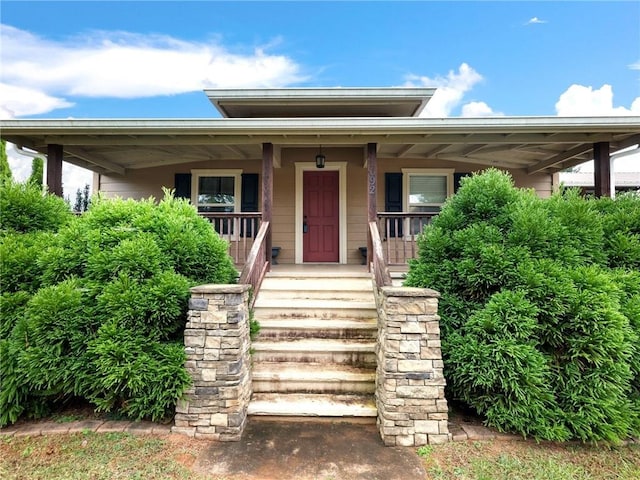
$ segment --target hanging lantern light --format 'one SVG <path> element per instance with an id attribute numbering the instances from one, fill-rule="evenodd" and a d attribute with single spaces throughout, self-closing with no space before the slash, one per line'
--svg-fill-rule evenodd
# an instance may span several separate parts
<path id="1" fill-rule="evenodd" d="M 324 168 L 325 164 L 326 157 L 322 153 L 322 149 L 321 144 L 319 148 L 319 152 L 316 156 L 315 159 L 316 167 L 320 169 Z"/>

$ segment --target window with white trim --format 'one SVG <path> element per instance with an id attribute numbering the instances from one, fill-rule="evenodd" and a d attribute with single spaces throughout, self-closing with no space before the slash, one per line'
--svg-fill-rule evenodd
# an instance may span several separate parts
<path id="1" fill-rule="evenodd" d="M 196 207 L 199 212 L 234 212 L 240 210 L 241 170 L 192 170 L 192 202 Z"/>
<path id="2" fill-rule="evenodd" d="M 442 206 L 446 200 L 453 192 L 453 169 L 403 169 L 405 201 L 404 210 L 410 213 L 427 213 L 424 218 L 413 218 L 411 221 L 411 227 L 409 231 L 413 235 L 420 233 L 425 224 L 429 224 L 431 215 L 439 213 Z"/>
<path id="3" fill-rule="evenodd" d="M 242 170 L 216 170 L 212 169 L 200 170 L 191 170 L 192 180 L 191 201 L 200 213 L 232 213 L 241 211 L 241 178 Z M 232 219 L 217 219 L 211 220 L 219 234 L 233 234 L 235 230 Z"/>

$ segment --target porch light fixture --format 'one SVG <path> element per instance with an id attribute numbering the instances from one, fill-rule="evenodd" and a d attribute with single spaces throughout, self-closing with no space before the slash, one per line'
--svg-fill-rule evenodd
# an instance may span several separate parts
<path id="1" fill-rule="evenodd" d="M 322 148 L 320 145 L 319 149 L 319 153 L 316 155 L 315 159 L 316 167 L 320 169 L 325 167 L 325 160 L 326 159 L 325 155 L 322 154 Z"/>

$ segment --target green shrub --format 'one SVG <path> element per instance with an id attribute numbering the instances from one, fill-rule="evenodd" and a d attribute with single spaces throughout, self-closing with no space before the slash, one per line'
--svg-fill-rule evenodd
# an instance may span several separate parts
<path id="1" fill-rule="evenodd" d="M 171 414 L 176 401 L 190 384 L 190 378 L 183 366 L 186 358 L 182 342 L 170 343 L 161 343 L 150 338 L 142 333 L 124 328 L 114 322 L 109 322 L 102 325 L 96 337 L 89 343 L 89 356 L 93 371 L 90 399 L 97 405 L 99 411 L 118 411 L 132 418 L 150 418 L 155 421 L 162 419 Z"/>
<path id="2" fill-rule="evenodd" d="M 560 414 L 554 400 L 553 390 L 550 386 L 552 375 L 547 359 L 537 348 L 536 338 L 538 329 L 536 306 L 527 300 L 523 292 L 506 290 L 493 295 L 485 307 L 472 315 L 459 333 L 451 335 L 447 369 L 451 372 L 450 377 L 454 380 L 452 391 L 455 397 L 463 400 L 480 413 L 486 416 L 487 424 L 504 431 L 513 431 L 523 435 L 555 440 L 568 438 L 568 434 L 557 421 Z"/>
<path id="3" fill-rule="evenodd" d="M 15 292 L 4 292 L 0 294 L 0 339 L 8 338 L 13 329 L 20 319 L 24 317 L 27 302 L 28 302 L 31 296 L 28 292 L 20 291 Z"/>
<path id="4" fill-rule="evenodd" d="M 139 280 L 123 275 L 107 284 L 97 298 L 98 312 L 104 322 L 111 320 L 115 321 L 122 328 L 139 332 L 152 338 L 167 339 L 175 338 L 176 334 L 183 332 L 191 283 L 184 277 L 171 271 L 166 271 L 144 281 Z"/>
<path id="5" fill-rule="evenodd" d="M 41 252 L 53 242 L 54 234 L 47 232 L 31 232 L 29 233 L 6 233 L 0 237 L 0 281 L 2 292 L 15 292 L 19 291 L 34 292 L 41 286 L 41 269 L 38 260 Z"/>
<path id="6" fill-rule="evenodd" d="M 83 390 L 83 383 L 90 371 L 86 367 L 85 355 L 87 339 L 93 336 L 98 327 L 97 319 L 91 313 L 90 302 L 86 290 L 82 288 L 78 280 L 73 279 L 39 290 L 28 303 L 25 313 L 26 335 L 21 361 L 27 380 L 33 390 L 44 392 L 53 397 L 63 398 L 81 394 Z"/>
<path id="7" fill-rule="evenodd" d="M 140 201 L 97 198 L 83 216 L 46 224 L 52 231 L 31 231 L 30 228 L 45 228 L 43 222 L 34 222 L 26 228 L 6 228 L 0 239 L 2 278 L 0 301 L 0 426 L 16 421 L 21 416 L 40 416 L 51 406 L 76 398 L 90 400 L 99 410 L 112 411 L 135 418 L 161 419 L 168 415 L 189 384 L 182 338 L 191 286 L 200 283 L 229 283 L 235 281 L 237 273 L 227 251 L 228 246 L 188 202 L 175 199 L 169 193 L 158 205 L 151 199 Z M 15 189 L 11 195 L 24 197 L 14 203 L 21 204 L 35 197 L 30 189 Z"/>
<path id="8" fill-rule="evenodd" d="M 86 276 L 93 280 L 106 282 L 112 279 L 122 276 L 138 280 L 143 280 L 151 277 L 167 267 L 165 257 L 151 234 L 144 232 L 140 232 L 133 238 L 123 240 L 112 248 L 106 248 L 102 250 L 95 249 L 91 251 L 87 263 Z"/>
<path id="9" fill-rule="evenodd" d="M 183 199 L 175 199 L 170 191 L 165 191 L 165 197 L 156 205 L 153 199 L 143 200 L 138 202 L 131 200 L 97 198 L 87 213 L 82 216 L 88 230 L 98 230 L 100 235 L 92 246 L 101 251 L 106 251 L 117 246 L 124 240 L 131 240 L 142 232 L 149 234 L 154 240 L 163 256 L 163 264 L 197 283 L 233 283 L 237 275 L 233 262 L 229 256 L 227 243 L 219 237 L 208 221 L 198 215 L 193 206 Z"/>
<path id="10" fill-rule="evenodd" d="M 9 182 L 0 183 L 0 230 L 20 232 L 22 233 L 42 230 L 49 231 L 55 231 L 61 226 L 69 222 L 73 216 L 68 206 L 63 199 L 51 194 L 43 194 L 40 187 L 25 183 Z"/>
<path id="11" fill-rule="evenodd" d="M 628 319 L 620 311 L 620 292 L 614 281 L 614 275 L 597 267 L 581 267 L 567 271 L 575 288 L 575 293 L 569 302 L 569 311 L 567 316 L 560 321 L 559 328 L 563 343 L 553 354 L 552 363 L 558 370 L 557 381 L 560 387 L 556 389 L 559 407 L 564 410 L 564 421 L 573 437 L 584 441 L 595 440 L 619 441 L 633 434 L 631 420 L 634 415 L 629 397 L 631 389 L 632 374 L 630 361 L 638 341 L 637 335 L 630 327 Z"/>
<path id="12" fill-rule="evenodd" d="M 637 195 L 627 194 L 618 197 L 614 200 L 609 198 L 603 198 L 595 202 L 595 206 L 604 216 L 603 223 L 604 241 L 603 250 L 606 255 L 609 266 L 640 270 L 640 201 Z"/>
<path id="13" fill-rule="evenodd" d="M 493 169 L 465 179 L 458 193 L 445 204 L 442 211 L 418 239 L 419 255 L 411 264 L 405 285 L 439 289 L 443 356 L 449 397 L 462 400 L 485 417 L 487 423 L 501 429 L 548 440 L 616 441 L 640 434 L 640 282 L 635 243 L 640 237 L 640 197 L 594 200 L 581 198 L 574 190 L 565 191 L 542 200 L 528 191 L 515 189 L 509 175 Z"/>

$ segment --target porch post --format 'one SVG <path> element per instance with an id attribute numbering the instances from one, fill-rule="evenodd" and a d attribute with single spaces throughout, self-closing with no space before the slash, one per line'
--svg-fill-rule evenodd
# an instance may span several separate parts
<path id="1" fill-rule="evenodd" d="M 272 219 L 273 182 L 273 157 L 274 151 L 272 143 L 263 143 L 262 168 L 262 221 L 271 223 Z M 266 259 L 270 266 L 272 247 L 272 228 L 271 226 L 265 240 L 265 245 L 267 258 Z"/>
<path id="2" fill-rule="evenodd" d="M 368 216 L 367 229 L 367 267 L 370 271 L 373 247 L 371 235 L 368 226 L 369 222 L 377 221 L 377 143 L 367 143 L 367 193 Z"/>
<path id="3" fill-rule="evenodd" d="M 611 170 L 610 147 L 609 142 L 599 142 L 593 144 L 594 164 L 594 176 L 595 196 L 598 197 L 611 196 Z"/>
<path id="4" fill-rule="evenodd" d="M 48 144 L 47 161 L 47 177 L 46 181 L 49 192 L 61 197 L 63 196 L 62 181 L 63 146 L 56 144 Z"/>

